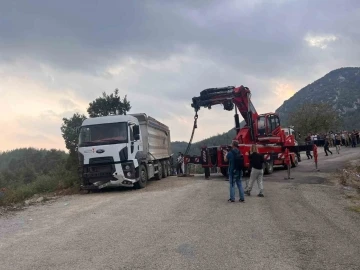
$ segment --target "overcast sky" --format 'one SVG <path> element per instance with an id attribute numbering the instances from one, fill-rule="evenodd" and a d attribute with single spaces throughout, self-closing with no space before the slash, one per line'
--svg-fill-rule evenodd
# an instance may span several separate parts
<path id="1" fill-rule="evenodd" d="M 86 113 L 87 105 L 104 91 L 110 93 L 117 87 L 122 96 L 127 95 L 132 105 L 132 112 L 144 112 L 167 124 L 171 130 L 172 140 L 188 140 L 191 133 L 194 112 L 190 106 L 192 97 L 196 96 L 205 88 L 233 85 L 245 85 L 251 89 L 253 102 L 259 113 L 273 111 L 298 90 L 334 69 L 346 66 L 360 66 L 360 1 L 356 0 L 273 0 L 242 0 L 236 1 L 216 0 L 157 0 L 57 1 L 40 0 L 34 1 L 0 0 L 0 127 L 0 151 L 21 147 L 29 147 L 65 149 L 60 130 L 63 117 L 69 117 L 75 112 Z M 230 130 L 234 124 L 233 113 L 225 111 L 219 106 L 210 110 L 200 109 L 195 141 Z"/>

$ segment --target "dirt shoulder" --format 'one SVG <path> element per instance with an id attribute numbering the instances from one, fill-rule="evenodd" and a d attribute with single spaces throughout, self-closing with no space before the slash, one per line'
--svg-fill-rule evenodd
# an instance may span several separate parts
<path id="1" fill-rule="evenodd" d="M 342 170 L 340 170 L 334 175 L 333 180 L 337 182 L 341 189 L 344 196 L 348 201 L 349 205 L 348 209 L 356 212 L 360 214 L 360 159 L 355 159 L 347 162 Z"/>

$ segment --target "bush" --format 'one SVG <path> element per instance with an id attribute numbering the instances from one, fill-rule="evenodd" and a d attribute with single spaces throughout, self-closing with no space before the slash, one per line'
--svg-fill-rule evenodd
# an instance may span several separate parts
<path id="1" fill-rule="evenodd" d="M 351 165 L 353 166 L 348 166 L 348 167 L 342 170 L 339 180 L 341 184 L 345 186 L 349 186 L 358 190 L 359 192 L 360 190 L 360 165 Z"/>
<path id="2" fill-rule="evenodd" d="M 13 203 L 17 203 L 25 200 L 31 197 L 35 194 L 39 194 L 43 193 L 52 192 L 62 189 L 65 189 L 73 187 L 77 187 L 79 183 L 76 175 L 74 172 L 66 170 L 64 167 L 60 166 L 56 168 L 48 175 L 43 174 L 37 176 L 35 180 L 30 183 L 26 184 L 21 184 L 13 185 L 9 188 L 8 188 L 3 192 L 3 196 L 0 197 L 0 205 L 5 205 Z"/>

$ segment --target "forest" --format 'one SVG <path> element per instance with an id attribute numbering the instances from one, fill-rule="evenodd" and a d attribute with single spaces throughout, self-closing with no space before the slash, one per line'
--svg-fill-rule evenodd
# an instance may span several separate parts
<path id="1" fill-rule="evenodd" d="M 52 192 L 57 190 L 75 187 L 78 183 L 76 172 L 69 167 L 67 163 L 68 155 L 63 151 L 52 149 L 51 150 L 30 148 L 22 148 L 0 153 L 0 205 L 19 202 L 28 198 L 37 193 Z"/>

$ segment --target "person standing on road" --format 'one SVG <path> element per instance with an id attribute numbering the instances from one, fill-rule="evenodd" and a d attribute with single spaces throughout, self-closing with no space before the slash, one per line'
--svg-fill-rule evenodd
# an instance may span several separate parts
<path id="1" fill-rule="evenodd" d="M 328 152 L 330 152 L 331 154 L 332 156 L 332 152 L 329 150 L 329 143 L 330 145 L 329 140 L 331 140 L 331 138 L 325 138 L 324 151 L 327 157 L 328 155 L 327 151 Z"/>
<path id="2" fill-rule="evenodd" d="M 356 135 L 354 130 L 352 134 L 351 135 L 351 139 L 353 149 L 355 146 L 356 148 Z"/>
<path id="3" fill-rule="evenodd" d="M 253 144 L 255 145 L 252 145 L 250 155 L 249 155 L 251 171 L 250 177 L 250 181 L 249 185 L 246 189 L 245 194 L 249 196 L 250 196 L 253 185 L 255 180 L 256 180 L 258 185 L 259 191 L 258 197 L 264 197 L 263 192 L 263 166 L 265 162 L 264 159 L 263 155 L 259 155 L 257 145 Z"/>
<path id="4" fill-rule="evenodd" d="M 339 134 L 336 134 L 335 139 L 336 150 L 339 155 L 340 153 L 340 152 L 341 146 L 340 148 L 341 142 L 341 138 Z"/>
<path id="5" fill-rule="evenodd" d="M 228 172 L 229 176 L 230 192 L 230 197 L 229 202 L 235 202 L 235 182 L 237 186 L 238 187 L 240 199 L 238 200 L 241 202 L 245 202 L 244 193 L 243 187 L 242 186 L 241 177 L 242 171 L 240 170 L 238 162 L 240 162 L 241 153 L 240 152 L 238 148 L 238 142 L 233 140 L 232 145 L 232 149 L 226 155 L 224 159 L 226 163 L 228 160 L 229 162 Z"/>
<path id="6" fill-rule="evenodd" d="M 305 139 L 305 144 L 307 145 L 311 145 L 312 143 L 311 137 L 311 133 L 309 133 L 307 137 Z M 314 157 L 311 155 L 311 151 L 309 150 L 307 150 L 306 153 L 308 159 L 312 158 L 311 159 Z"/>
<path id="7" fill-rule="evenodd" d="M 344 146 L 346 145 L 345 134 L 343 130 L 341 133 L 341 145 Z"/>
<path id="8" fill-rule="evenodd" d="M 178 174 L 182 174 L 184 173 L 183 170 L 184 157 L 182 153 L 180 152 L 179 151 L 179 155 L 177 159 L 177 174 L 180 175 Z"/>

